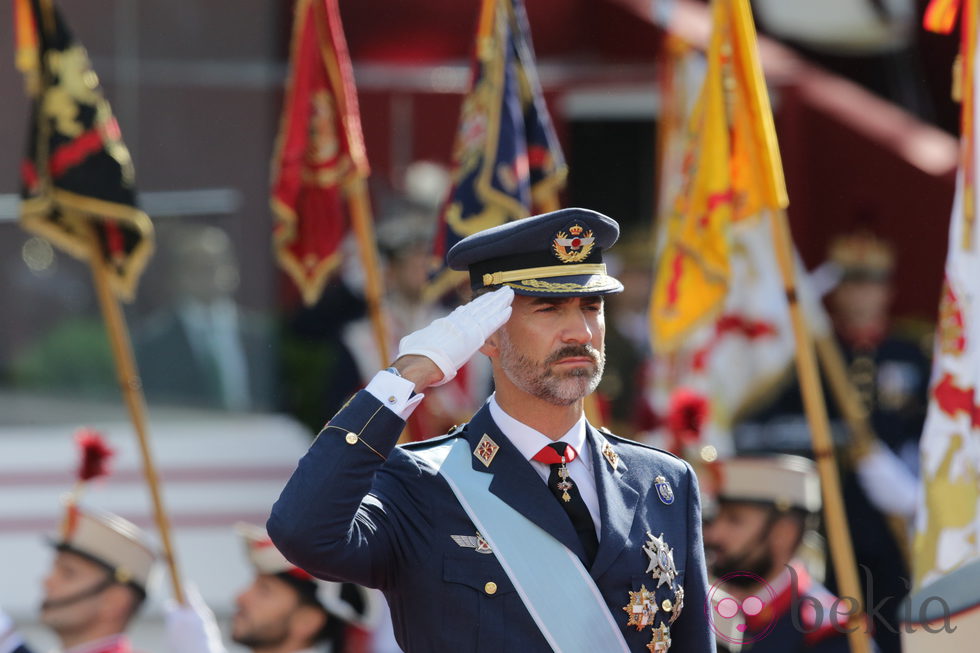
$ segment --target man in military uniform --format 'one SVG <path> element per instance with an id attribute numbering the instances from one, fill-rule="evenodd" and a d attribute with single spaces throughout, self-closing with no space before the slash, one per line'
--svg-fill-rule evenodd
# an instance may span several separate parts
<path id="1" fill-rule="evenodd" d="M 391 608 L 398 642 L 405 651 L 632 651 L 710 653 L 715 647 L 704 609 L 706 585 L 697 481 L 689 465 L 664 452 L 597 430 L 584 419 L 583 400 L 598 385 L 604 362 L 604 295 L 621 291 L 621 282 L 607 275 L 601 256 L 618 238 L 617 222 L 586 209 L 566 209 L 505 224 L 465 238 L 448 252 L 450 268 L 468 271 L 477 299 L 402 339 L 394 366 L 381 372 L 326 425 L 274 505 L 267 529 L 287 559 L 318 576 L 381 588 Z M 479 350 L 491 360 L 496 391 L 466 425 L 441 438 L 398 448 L 394 446 L 405 420 L 427 388 L 446 382 Z"/>
<path id="2" fill-rule="evenodd" d="M 143 534 L 135 525 L 115 515 L 85 510 L 73 505 L 69 510 L 61 534 L 53 543 L 56 553 L 50 572 L 43 581 L 44 597 L 40 611 L 40 620 L 59 637 L 63 653 L 133 653 L 125 631 L 145 599 L 147 584 L 157 556 Z"/>
<path id="3" fill-rule="evenodd" d="M 821 501 L 819 481 L 812 462 L 802 457 L 781 455 L 769 457 L 731 459 L 722 463 L 717 515 L 706 525 L 704 535 L 710 571 L 716 580 L 710 593 L 712 624 L 719 636 L 719 645 L 724 649 L 755 653 L 810 651 L 829 653 L 848 651 L 846 614 L 854 605 L 843 600 L 834 611 L 837 598 L 813 579 L 795 555 L 801 544 L 808 518 L 819 512 Z M 739 629 L 726 628 L 727 622 L 738 619 L 745 625 Z"/>
<path id="4" fill-rule="evenodd" d="M 890 309 L 893 296 L 892 277 L 895 256 L 890 246 L 866 231 L 838 237 L 830 247 L 830 261 L 837 267 L 841 280 L 828 299 L 835 331 L 848 367 L 848 375 L 880 443 L 874 453 L 860 460 L 853 474 L 849 469 L 842 476 L 842 488 L 857 563 L 862 567 L 860 577 L 864 593 L 883 606 L 876 613 L 875 638 L 883 653 L 899 653 L 899 606 L 908 589 L 905 579 L 910 576 L 906 554 L 905 528 L 888 523 L 890 519 L 911 519 L 917 500 L 915 476 L 918 468 L 919 438 L 925 421 L 930 364 L 919 343 L 897 332 L 890 321 Z"/>

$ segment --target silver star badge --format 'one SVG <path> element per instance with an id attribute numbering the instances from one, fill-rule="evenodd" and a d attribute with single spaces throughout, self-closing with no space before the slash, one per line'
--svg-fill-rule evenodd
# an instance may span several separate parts
<path id="1" fill-rule="evenodd" d="M 643 551 L 650 559 L 646 572 L 651 574 L 654 579 L 658 581 L 657 588 L 666 583 L 670 588 L 677 574 L 672 549 L 665 543 L 662 532 L 659 537 L 655 537 L 648 531 L 648 540 L 643 547 Z"/>

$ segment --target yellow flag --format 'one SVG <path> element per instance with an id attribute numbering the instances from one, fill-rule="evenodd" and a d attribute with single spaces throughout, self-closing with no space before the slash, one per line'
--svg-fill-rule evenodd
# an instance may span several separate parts
<path id="1" fill-rule="evenodd" d="M 650 312 L 654 348 L 667 352 L 677 347 L 695 328 L 717 316 L 727 295 L 730 276 L 731 227 L 734 221 L 758 215 L 762 210 L 783 208 L 788 204 L 769 103 L 758 55 L 756 36 L 747 0 L 712 0 L 713 31 L 707 54 L 707 70 L 701 93 L 687 126 L 687 152 L 682 165 L 682 183 L 664 223 L 666 236 L 658 260 Z"/>

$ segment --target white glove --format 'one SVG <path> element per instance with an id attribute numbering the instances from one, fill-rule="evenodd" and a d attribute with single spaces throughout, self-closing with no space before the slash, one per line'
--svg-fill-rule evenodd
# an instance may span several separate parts
<path id="1" fill-rule="evenodd" d="M 512 288 L 505 286 L 459 307 L 447 316 L 436 320 L 427 326 L 402 338 L 399 344 L 398 357 L 409 355 L 418 355 L 430 358 L 443 372 L 443 379 L 434 385 L 442 385 L 454 378 L 458 369 L 468 362 L 490 336 L 509 319 L 514 293 Z"/>
<path id="2" fill-rule="evenodd" d="M 916 513 L 918 480 L 897 455 L 885 445 L 878 443 L 869 454 L 857 462 L 857 475 L 861 486 L 872 503 L 883 512 L 909 519 Z"/>
<path id="3" fill-rule="evenodd" d="M 170 653 L 227 653 L 221 638 L 214 614 L 204 601 L 194 584 L 186 584 L 184 589 L 186 604 L 182 605 L 171 602 L 166 606 L 165 623 L 166 636 Z"/>
<path id="4" fill-rule="evenodd" d="M 21 646 L 23 642 L 18 634 L 10 617 L 0 607 L 0 653 L 11 653 L 16 649 Z"/>

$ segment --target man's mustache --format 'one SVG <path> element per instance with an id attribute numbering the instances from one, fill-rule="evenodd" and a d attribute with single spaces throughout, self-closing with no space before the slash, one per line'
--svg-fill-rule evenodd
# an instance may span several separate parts
<path id="1" fill-rule="evenodd" d="M 600 355 L 597 349 L 587 344 L 569 345 L 558 350 L 549 356 L 545 361 L 546 366 L 567 358 L 580 357 L 587 357 L 591 359 L 594 364 L 598 365 L 600 360 Z"/>

